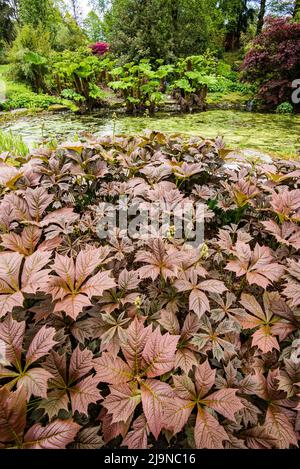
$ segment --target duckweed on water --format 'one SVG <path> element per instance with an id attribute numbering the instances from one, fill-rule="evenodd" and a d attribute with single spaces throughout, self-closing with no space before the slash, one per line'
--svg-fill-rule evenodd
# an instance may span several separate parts
<path id="1" fill-rule="evenodd" d="M 152 130 L 159 130 L 163 132 L 179 132 L 184 134 L 203 135 L 209 138 L 214 138 L 219 135 L 224 137 L 227 147 L 236 148 L 251 148 L 282 157 L 296 157 L 297 152 L 300 148 L 300 116 L 287 116 L 283 115 L 250 113 L 228 110 L 215 110 L 202 113 L 184 115 L 164 114 L 159 114 L 152 118 L 146 117 L 137 117 L 119 116 L 116 122 L 112 117 L 94 114 L 82 116 L 71 114 L 57 114 L 47 115 L 41 120 L 41 116 L 35 117 L 26 117 L 4 125 L 4 128 L 22 136 L 25 142 L 31 146 L 41 140 L 54 138 L 63 139 L 70 138 L 81 132 L 95 133 L 99 135 L 112 134 L 114 127 L 117 134 L 131 134 L 138 133 L 148 128 Z"/>

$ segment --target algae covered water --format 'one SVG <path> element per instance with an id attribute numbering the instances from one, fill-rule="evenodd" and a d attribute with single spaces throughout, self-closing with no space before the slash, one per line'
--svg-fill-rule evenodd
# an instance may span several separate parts
<path id="1" fill-rule="evenodd" d="M 295 157 L 300 148 L 300 116 L 294 115 L 260 114 L 229 110 L 214 110 L 206 112 L 191 114 L 158 114 L 153 117 L 130 116 L 118 115 L 114 118 L 110 116 L 104 116 L 100 114 L 76 115 L 70 113 L 58 114 L 44 114 L 19 118 L 14 121 L 2 125 L 3 130 L 10 130 L 14 134 L 22 136 L 25 142 L 31 146 L 52 139 L 63 140 L 75 138 L 85 132 L 101 135 L 114 133 L 119 134 L 130 134 L 139 133 L 147 129 L 195 135 L 200 135 L 204 137 L 213 138 L 220 136 L 224 137 L 227 147 L 232 148 L 251 148 L 283 157 Z"/>

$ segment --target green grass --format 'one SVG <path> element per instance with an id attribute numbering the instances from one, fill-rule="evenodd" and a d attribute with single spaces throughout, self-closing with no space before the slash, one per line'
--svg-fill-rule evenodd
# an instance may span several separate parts
<path id="1" fill-rule="evenodd" d="M 244 55 L 243 51 L 239 50 L 237 51 L 229 52 L 225 52 L 224 55 L 223 59 L 225 63 L 229 64 L 232 68 L 233 67 L 241 62 L 242 62 Z"/>
<path id="2" fill-rule="evenodd" d="M 0 104 L 0 110 L 9 111 L 19 109 L 47 110 L 51 105 L 63 105 L 73 110 L 77 109 L 71 101 L 46 94 L 36 94 L 24 84 L 12 81 L 9 77 L 9 66 L 5 65 L 0 65 L 0 83 L 2 80 L 2 89 L 4 84 L 5 89 L 4 89 L 6 100 Z"/>
<path id="3" fill-rule="evenodd" d="M 210 105 L 239 105 L 246 105 L 249 100 L 253 99 L 253 94 L 247 94 L 237 91 L 224 91 L 226 92 L 221 92 L 209 93 L 207 99 L 207 103 Z"/>
<path id="4" fill-rule="evenodd" d="M 22 137 L 15 135 L 11 132 L 4 132 L 0 130 L 0 154 L 4 152 L 8 152 L 14 156 L 21 156 L 25 157 L 29 152 L 29 149 L 25 142 L 23 141 Z"/>

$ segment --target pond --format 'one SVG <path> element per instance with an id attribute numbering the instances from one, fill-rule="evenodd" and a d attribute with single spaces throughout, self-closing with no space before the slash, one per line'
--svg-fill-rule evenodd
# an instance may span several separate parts
<path id="1" fill-rule="evenodd" d="M 251 148 L 275 155 L 286 157 L 296 157 L 297 152 L 300 148 L 300 116 L 294 116 L 271 114 L 260 114 L 229 110 L 214 110 L 209 112 L 190 114 L 171 114 L 161 113 L 151 117 L 131 117 L 120 115 L 116 119 L 98 114 L 91 114 L 82 116 L 69 113 L 44 114 L 20 118 L 2 125 L 2 130 L 10 130 L 15 134 L 21 135 L 27 144 L 32 146 L 46 139 L 71 139 L 83 132 L 90 132 L 98 135 L 111 134 L 115 131 L 116 134 L 128 134 L 139 133 L 146 129 L 157 130 L 164 132 L 177 132 L 188 134 L 199 135 L 210 138 L 223 135 L 228 148 Z"/>

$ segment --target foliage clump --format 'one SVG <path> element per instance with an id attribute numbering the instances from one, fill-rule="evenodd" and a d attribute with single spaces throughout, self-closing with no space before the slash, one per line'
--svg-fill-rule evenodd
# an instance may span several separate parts
<path id="1" fill-rule="evenodd" d="M 294 90 L 292 87 L 294 80 L 298 79 L 300 75 L 300 63 L 299 59 L 300 51 L 300 23 L 294 22 L 290 19 L 283 18 L 271 19 L 267 22 L 263 31 L 253 42 L 253 46 L 246 55 L 242 67 L 244 79 L 259 86 L 259 97 L 268 109 L 274 109 L 282 103 L 287 102 L 291 103 L 292 94 Z"/>
<path id="2" fill-rule="evenodd" d="M 107 445 L 141 448 L 158 445 L 162 448 L 174 443 L 177 448 L 293 448 L 298 446 L 298 424 L 300 368 L 299 352 L 300 262 L 300 166 L 297 162 L 277 161 L 272 164 L 247 161 L 238 154 L 225 149 L 222 139 L 211 140 L 195 137 L 184 139 L 179 136 L 151 132 L 135 137 L 108 136 L 99 138 L 89 137 L 86 142 L 64 143 L 55 149 L 39 148 L 30 155 L 16 157 L 12 166 L 9 152 L 1 154 L 0 175 L 0 338 L 1 342 L 0 389 L 0 446 L 10 448 L 95 448 Z M 160 226 L 135 238 L 117 229 L 109 230 L 105 239 L 99 238 L 99 224 L 110 212 L 112 202 L 122 207 L 124 194 L 133 205 L 139 201 L 147 208 L 154 202 L 163 204 L 165 214 L 186 202 L 202 207 L 205 220 L 204 240 L 200 245 L 190 246 L 186 235 L 176 236 L 172 225 L 166 233 Z"/>

